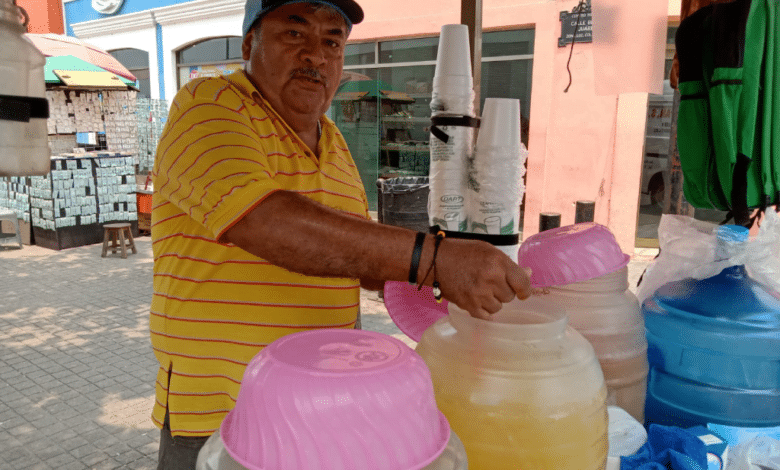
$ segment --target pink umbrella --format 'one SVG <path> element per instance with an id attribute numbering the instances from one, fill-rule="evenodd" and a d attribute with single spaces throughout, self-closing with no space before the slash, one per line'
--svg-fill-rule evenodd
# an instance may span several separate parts
<path id="1" fill-rule="evenodd" d="M 51 34 L 28 34 L 26 35 L 41 53 L 48 57 L 54 57 L 70 55 L 74 56 L 103 69 L 133 81 L 136 81 L 136 77 L 115 58 L 105 51 L 82 41 L 76 38 L 63 35 Z"/>

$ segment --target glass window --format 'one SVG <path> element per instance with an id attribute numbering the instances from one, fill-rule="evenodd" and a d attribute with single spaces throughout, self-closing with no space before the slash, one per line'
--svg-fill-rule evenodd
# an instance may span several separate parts
<path id="1" fill-rule="evenodd" d="M 344 65 L 346 66 L 370 64 L 375 64 L 375 43 L 359 43 L 357 44 L 348 44 L 345 49 Z"/>
<path id="2" fill-rule="evenodd" d="M 232 60 L 241 60 L 241 38 L 236 37 L 230 38 L 218 38 L 203 41 L 188 47 L 182 50 L 177 53 L 177 61 L 179 65 L 204 64 Z"/>
<path id="3" fill-rule="evenodd" d="M 138 97 L 141 98 L 151 98 L 151 91 L 150 72 L 148 68 L 146 69 L 142 69 L 132 70 L 132 72 L 136 77 L 138 81 L 139 94 Z"/>
<path id="4" fill-rule="evenodd" d="M 669 26 L 667 29 L 667 44 L 671 44 L 674 45 L 675 43 L 677 30 L 680 28 L 677 26 Z"/>
<path id="5" fill-rule="evenodd" d="M 378 196 L 375 181 L 381 177 L 416 175 L 427 175 L 429 170 L 430 108 L 432 85 L 438 48 L 438 36 L 371 43 L 348 44 L 345 53 L 345 68 L 341 86 L 348 81 L 374 80 L 376 87 L 389 92 L 360 95 L 353 91 L 359 89 L 372 89 L 373 84 L 362 87 L 355 85 L 345 86 L 331 108 L 331 115 L 344 136 L 363 180 L 371 210 L 378 209 Z M 483 55 L 481 93 L 482 107 L 486 97 L 520 99 L 523 143 L 528 143 L 534 38 L 534 29 L 505 31 L 492 31 L 483 33 Z M 378 47 L 378 56 L 373 50 Z"/>
<path id="6" fill-rule="evenodd" d="M 183 49 L 177 53 L 178 76 L 178 84 L 180 88 L 195 78 L 225 75 L 233 72 L 243 67 L 243 62 L 241 49 L 242 37 L 224 37 L 206 40 Z"/>
<path id="7" fill-rule="evenodd" d="M 389 85 L 393 91 L 401 91 L 412 94 L 430 94 L 432 90 L 432 81 L 435 71 L 435 65 L 422 65 L 418 66 L 410 66 L 386 68 L 380 69 L 380 79 Z"/>
<path id="8" fill-rule="evenodd" d="M 424 38 L 383 42 L 379 42 L 379 63 L 398 63 L 428 61 L 428 60 L 435 61 L 437 56 L 439 37 Z"/>
<path id="9" fill-rule="evenodd" d="M 482 34 L 482 57 L 491 57 L 533 54 L 534 40 L 534 30 L 530 29 L 522 30 L 486 32 Z"/>
<path id="10" fill-rule="evenodd" d="M 343 70 L 341 79 L 340 86 L 347 82 L 351 81 L 374 80 L 378 79 L 379 69 L 373 68 L 351 68 L 348 70 Z"/>
<path id="11" fill-rule="evenodd" d="M 124 49 L 120 49 L 108 52 L 128 69 L 138 69 L 149 68 L 149 56 L 148 52 L 137 49 L 128 48 Z"/>
<path id="12" fill-rule="evenodd" d="M 222 63 L 224 64 L 210 65 L 188 66 L 183 66 L 179 67 L 179 81 L 181 87 L 188 83 L 188 82 L 197 78 L 210 77 L 216 77 L 230 74 L 243 68 L 243 63 Z"/>
<path id="13" fill-rule="evenodd" d="M 533 60 L 525 60 L 503 61 L 483 62 L 481 78 L 480 109 L 484 109 L 485 100 L 487 97 L 494 98 L 511 98 L 520 100 L 521 118 L 521 138 L 524 144 L 528 146 L 528 136 L 530 116 L 530 103 Z"/>
<path id="14" fill-rule="evenodd" d="M 125 49 L 120 49 L 108 52 L 132 73 L 136 77 L 139 90 L 139 98 L 151 98 L 151 88 L 149 64 L 149 56 L 148 52 L 137 49 L 127 48 Z"/>
<path id="15" fill-rule="evenodd" d="M 235 59 L 242 60 L 242 44 L 243 40 L 239 37 L 232 37 L 228 39 L 228 60 Z"/>

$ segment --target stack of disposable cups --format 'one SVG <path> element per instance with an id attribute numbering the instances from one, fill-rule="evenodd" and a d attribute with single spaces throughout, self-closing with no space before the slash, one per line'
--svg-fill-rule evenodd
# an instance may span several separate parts
<path id="1" fill-rule="evenodd" d="M 469 231 L 475 233 L 484 233 L 494 235 L 512 235 L 519 234 L 519 208 L 525 190 L 522 180 L 525 170 L 527 151 L 521 141 L 520 132 L 520 104 L 518 99 L 494 98 L 487 98 L 485 104 L 468 184 L 469 188 L 467 212 Z M 519 244 L 507 246 L 496 246 L 513 259 L 517 259 Z"/>
<path id="2" fill-rule="evenodd" d="M 471 127 L 450 125 L 436 125 L 436 118 L 457 117 L 474 117 L 474 96 L 467 26 L 460 23 L 442 26 L 437 58 L 437 63 L 433 83 L 431 107 L 433 124 L 441 133 L 437 136 L 433 131 L 430 138 L 430 147 L 431 153 L 429 187 L 429 221 L 431 226 L 437 225 L 446 231 L 467 231 L 466 206 L 467 180 L 472 153 L 475 129 Z M 445 141 L 440 138 L 445 135 Z"/>

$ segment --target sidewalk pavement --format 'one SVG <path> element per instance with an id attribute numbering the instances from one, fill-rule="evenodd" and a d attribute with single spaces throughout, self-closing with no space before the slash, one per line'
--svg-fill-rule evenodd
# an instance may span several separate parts
<path id="1" fill-rule="evenodd" d="M 0 470 L 155 469 L 159 432 L 150 421 L 157 365 L 148 339 L 148 311 L 152 290 L 152 258 L 150 237 L 140 237 L 135 240 L 139 253 L 122 260 L 118 255 L 101 258 L 101 244 L 57 251 L 31 245 L 20 249 L 0 245 L 0 446 Z M 391 335 L 414 347 L 415 343 L 396 329 L 376 292 L 362 292 L 361 305 L 363 328 Z M 638 249 L 628 266 L 632 287 L 655 251 Z"/>

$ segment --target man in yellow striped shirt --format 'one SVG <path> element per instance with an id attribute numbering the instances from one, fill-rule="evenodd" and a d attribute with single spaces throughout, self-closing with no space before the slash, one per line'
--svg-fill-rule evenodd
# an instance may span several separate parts
<path id="1" fill-rule="evenodd" d="M 528 276 L 501 251 L 483 242 L 449 239 L 440 243 L 436 256 L 433 237 L 370 222 L 362 182 L 341 133 L 325 115 L 341 78 L 345 45 L 351 26 L 363 19 L 363 11 L 353 0 L 247 0 L 242 51 L 247 68 L 226 77 L 195 80 L 181 89 L 174 99 L 155 162 L 152 231 L 155 266 L 150 322 L 152 346 L 159 361 L 153 421 L 162 428 L 159 469 L 193 468 L 198 450 L 234 405 L 246 364 L 265 346 L 288 333 L 318 328 L 353 328 L 358 314 L 360 287 L 379 289 L 385 280 L 421 279 L 430 286 L 434 278 L 422 279 L 435 260 L 438 282 L 445 297 L 478 317 L 486 318 L 517 295 L 523 299 L 529 295 Z"/>

